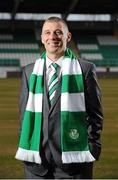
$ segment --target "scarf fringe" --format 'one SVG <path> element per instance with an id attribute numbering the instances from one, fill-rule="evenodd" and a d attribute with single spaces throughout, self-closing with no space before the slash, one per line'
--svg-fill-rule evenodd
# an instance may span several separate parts
<path id="1" fill-rule="evenodd" d="M 70 152 L 62 152 L 62 162 L 65 163 L 77 163 L 90 162 L 95 161 L 95 159 L 90 152 L 91 151 L 74 151 Z"/>
<path id="2" fill-rule="evenodd" d="M 30 150 L 26 150 L 22 148 L 18 148 L 15 158 L 19 160 L 30 162 L 34 162 L 40 164 L 41 164 L 41 159 L 39 153 L 40 152 Z"/>

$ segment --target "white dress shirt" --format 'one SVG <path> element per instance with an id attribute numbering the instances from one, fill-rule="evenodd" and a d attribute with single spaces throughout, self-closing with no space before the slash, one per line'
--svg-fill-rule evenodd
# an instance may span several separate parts
<path id="1" fill-rule="evenodd" d="M 64 56 L 60 57 L 58 60 L 53 62 L 54 61 L 50 60 L 46 55 L 46 81 L 48 84 L 49 76 L 50 73 L 48 72 L 50 72 L 52 68 L 51 65 L 53 63 L 57 63 L 59 67 L 58 66 L 57 73 L 59 78 L 61 75 L 61 69 L 62 63 Z"/>

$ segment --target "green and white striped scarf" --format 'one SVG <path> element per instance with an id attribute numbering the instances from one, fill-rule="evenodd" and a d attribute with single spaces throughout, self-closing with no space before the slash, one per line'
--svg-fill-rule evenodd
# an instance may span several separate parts
<path id="1" fill-rule="evenodd" d="M 66 49 L 64 58 L 62 62 L 62 76 L 61 99 L 61 132 L 60 136 L 61 140 L 62 160 L 63 163 L 84 162 L 90 162 L 95 160 L 91 154 L 89 150 L 87 134 L 86 113 L 85 103 L 83 78 L 81 68 L 79 62 L 73 54 L 70 49 Z M 43 76 L 44 64 L 46 57 L 46 53 L 43 53 L 41 58 L 37 59 L 35 63 L 33 71 L 30 77 L 29 88 L 29 95 L 25 113 L 24 116 L 19 146 L 15 158 L 24 161 L 34 162 L 40 164 L 41 164 L 40 150 L 41 142 L 41 131 L 43 118 L 42 109 L 42 105 L 44 89 L 44 78 Z"/>

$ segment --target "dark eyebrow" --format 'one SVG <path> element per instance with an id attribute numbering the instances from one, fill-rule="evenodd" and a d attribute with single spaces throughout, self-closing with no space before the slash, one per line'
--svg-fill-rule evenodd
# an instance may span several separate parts
<path id="1" fill-rule="evenodd" d="M 44 30 L 44 32 L 49 31 L 51 30 L 48 29 L 46 30 Z"/>

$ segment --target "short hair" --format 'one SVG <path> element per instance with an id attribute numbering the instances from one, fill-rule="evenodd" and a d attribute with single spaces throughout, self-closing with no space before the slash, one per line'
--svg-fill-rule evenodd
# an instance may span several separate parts
<path id="1" fill-rule="evenodd" d="M 56 23 L 61 22 L 64 24 L 68 31 L 69 31 L 68 25 L 67 25 L 66 21 L 65 21 L 61 18 L 55 16 L 51 16 L 53 17 L 50 17 L 44 21 L 43 25 L 47 22 L 58 22 Z"/>

